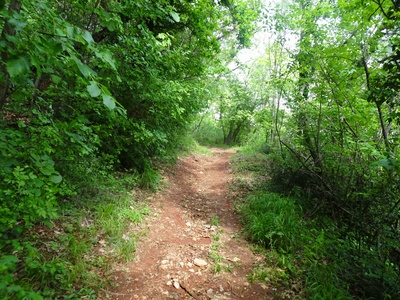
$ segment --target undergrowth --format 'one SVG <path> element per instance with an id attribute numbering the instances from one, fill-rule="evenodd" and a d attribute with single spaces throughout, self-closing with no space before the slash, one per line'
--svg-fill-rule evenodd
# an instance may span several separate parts
<path id="1" fill-rule="evenodd" d="M 349 290 L 349 285 L 338 276 L 345 264 L 337 253 L 343 250 L 339 239 L 333 227 L 329 230 L 318 227 L 310 220 L 303 219 L 303 212 L 296 198 L 285 196 L 268 191 L 268 186 L 265 181 L 264 184 L 259 183 L 256 189 L 248 190 L 241 194 L 243 198 L 237 206 L 242 218 L 244 226 L 244 231 L 250 241 L 254 243 L 256 248 L 264 254 L 265 262 L 257 266 L 248 277 L 250 281 L 267 282 L 271 284 L 288 286 L 286 291 L 280 293 L 283 298 L 287 294 L 294 295 L 303 299 L 352 299 Z M 236 171 L 236 176 L 241 176 L 265 178 L 266 169 L 261 167 L 266 165 L 266 154 L 252 153 L 246 155 L 239 153 L 233 159 L 233 166 Z M 239 188 L 243 189 L 243 183 Z"/>
<path id="2" fill-rule="evenodd" d="M 133 257 L 138 239 L 142 233 L 137 227 L 149 212 L 149 207 L 143 200 L 139 193 L 131 193 L 132 189 L 138 184 L 139 180 L 136 174 L 110 172 L 106 170 L 92 166 L 73 178 L 70 182 L 70 188 L 76 192 L 69 194 L 59 205 L 59 216 L 51 221 L 44 223 L 37 223 L 26 231 L 21 231 L 2 238 L 4 242 L 0 247 L 0 299 L 79 299 L 83 297 L 87 299 L 97 299 L 99 290 L 108 288 L 111 284 L 112 264 L 117 261 L 128 261 Z"/>
<path id="3" fill-rule="evenodd" d="M 126 262 L 133 258 L 138 240 L 146 232 L 140 224 L 151 211 L 147 203 L 151 192 L 158 189 L 161 183 L 161 174 L 159 170 L 175 162 L 178 153 L 198 152 L 209 153 L 208 149 L 198 145 L 189 135 L 177 140 L 175 148 L 165 149 L 162 156 L 141 161 L 143 168 L 141 172 L 135 169 L 121 170 L 115 156 L 104 156 L 100 158 L 89 157 L 73 161 L 67 160 L 59 162 L 57 171 L 63 176 L 60 186 L 54 213 L 51 218 L 43 218 L 30 224 L 20 222 L 16 226 L 4 229 L 0 227 L 0 300 L 30 299 L 36 300 L 47 299 L 97 299 L 100 291 L 104 292 L 112 285 L 113 263 L 118 262 Z M 19 176 L 17 184 L 23 184 L 24 177 Z M 44 167 L 51 168 L 54 163 L 48 163 Z M 34 211 L 40 211 L 40 207 L 34 207 Z"/>

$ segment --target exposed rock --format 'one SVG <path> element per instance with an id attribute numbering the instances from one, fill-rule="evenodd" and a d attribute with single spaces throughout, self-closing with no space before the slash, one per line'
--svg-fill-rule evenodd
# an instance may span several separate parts
<path id="1" fill-rule="evenodd" d="M 208 264 L 205 260 L 196 258 L 195 260 L 194 258 L 194 263 L 193 261 L 194 265 L 195 265 L 199 267 L 203 267 L 208 265 L 206 264 Z"/>
<path id="2" fill-rule="evenodd" d="M 181 288 L 180 287 L 180 285 L 178 279 L 173 279 L 173 286 L 177 289 Z"/>
<path id="3" fill-rule="evenodd" d="M 174 281 L 173 284 L 173 286 L 177 289 L 181 288 L 180 287 L 180 285 L 178 281 Z"/>

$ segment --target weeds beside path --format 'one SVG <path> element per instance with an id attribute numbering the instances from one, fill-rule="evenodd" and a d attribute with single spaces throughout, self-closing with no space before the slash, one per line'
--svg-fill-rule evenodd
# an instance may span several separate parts
<path id="1" fill-rule="evenodd" d="M 212 155 L 194 155 L 180 159 L 176 166 L 165 179 L 167 187 L 156 195 L 152 203 L 152 214 L 148 221 L 149 233 L 137 246 L 136 260 L 124 265 L 117 265 L 114 279 L 116 286 L 114 290 L 107 292 L 109 299 L 240 299 L 274 299 L 272 286 L 248 282 L 247 276 L 253 268 L 263 261 L 263 257 L 257 256 L 250 251 L 247 244 L 240 235 L 241 226 L 238 218 L 235 214 L 232 201 L 228 196 L 230 178 L 229 165 L 234 150 L 218 149 L 211 149 Z"/>

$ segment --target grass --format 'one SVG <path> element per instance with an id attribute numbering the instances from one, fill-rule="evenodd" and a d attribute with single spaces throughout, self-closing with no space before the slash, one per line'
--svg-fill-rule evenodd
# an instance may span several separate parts
<path id="1" fill-rule="evenodd" d="M 142 233 L 139 224 L 143 222 L 151 210 L 144 200 L 148 193 L 144 192 L 142 197 L 130 193 L 131 189 L 138 184 L 138 176 L 134 174 L 106 173 L 98 173 L 97 177 L 77 178 L 76 183 L 86 187 L 77 190 L 81 192 L 73 195 L 60 207 L 61 215 L 48 226 L 38 224 L 16 240 L 12 241 L 14 250 L 12 256 L 0 256 L 0 299 L 97 299 L 98 290 L 109 288 L 112 272 L 112 264 L 117 261 L 125 262 L 133 259 L 138 239 Z"/>
<path id="2" fill-rule="evenodd" d="M 237 172 L 252 172 L 256 174 L 265 174 L 269 163 L 269 159 L 267 155 L 260 153 L 253 153 L 249 155 L 244 153 L 242 150 L 238 150 L 238 153 L 232 158 L 232 162 L 233 170 Z"/>
<path id="3" fill-rule="evenodd" d="M 261 193 L 251 196 L 240 207 L 241 214 L 244 221 L 244 230 L 251 241 L 261 245 L 289 251 L 296 248 L 297 238 L 300 231 L 301 223 L 301 219 L 294 202 L 293 199 L 280 197 L 279 195 L 272 193 Z"/>
<path id="4" fill-rule="evenodd" d="M 248 279 L 250 283 L 259 282 L 263 282 L 270 283 L 274 285 L 278 285 L 282 282 L 287 280 L 289 275 L 285 270 L 279 268 L 273 267 L 268 266 L 268 264 L 260 264 L 252 270 L 252 272 L 248 275 Z"/>
<path id="5" fill-rule="evenodd" d="M 338 247 L 335 235 L 328 234 L 314 227 L 313 223 L 302 218 L 302 210 L 295 198 L 285 197 L 276 193 L 270 192 L 265 188 L 269 184 L 263 183 L 256 185 L 251 189 L 243 182 L 248 178 L 261 178 L 268 179 L 265 175 L 267 171 L 268 159 L 265 154 L 258 154 L 253 151 L 247 151 L 247 153 L 241 152 L 233 158 L 233 166 L 237 176 L 242 179 L 233 183 L 233 191 L 243 198 L 238 201 L 237 208 L 242 218 L 244 226 L 244 231 L 248 239 L 254 243 L 253 251 L 263 254 L 265 258 L 265 262 L 257 266 L 248 276 L 250 282 L 265 282 L 276 285 L 283 285 L 287 286 L 285 293 L 308 299 L 351 299 L 347 285 L 337 275 L 341 267 L 339 262 L 335 261 L 334 256 L 330 251 Z"/>
<path id="6" fill-rule="evenodd" d="M 232 272 L 233 268 L 229 262 L 220 254 L 221 246 L 222 248 L 221 237 L 222 229 L 219 228 L 220 221 L 218 217 L 216 216 L 212 216 L 210 220 L 211 225 L 216 228 L 214 232 L 211 236 L 212 242 L 210 248 L 209 257 L 212 261 L 213 262 L 212 269 L 215 274 L 217 274 L 223 272 Z"/>
<path id="7" fill-rule="evenodd" d="M 107 236 L 107 241 L 111 248 L 111 251 L 117 253 L 116 260 L 129 261 L 136 249 L 136 244 L 138 237 L 136 233 L 130 232 L 130 228 L 134 225 L 141 223 L 144 219 L 144 217 L 150 213 L 149 207 L 145 204 L 133 203 L 128 195 L 119 199 L 116 203 L 99 205 L 97 209 L 97 225 L 101 233 Z"/>
<path id="8" fill-rule="evenodd" d="M 198 143 L 197 141 L 193 140 L 192 145 L 191 147 L 186 150 L 183 154 L 194 154 L 192 153 L 199 154 L 209 156 L 212 154 L 212 153 L 209 148 Z"/>
<path id="9" fill-rule="evenodd" d="M 211 222 L 210 222 L 212 226 L 219 226 L 220 222 L 218 217 L 216 216 L 212 216 L 211 218 Z"/>
<path id="10" fill-rule="evenodd" d="M 158 171 L 153 169 L 150 165 L 146 165 L 146 166 L 139 178 L 139 186 L 142 188 L 155 191 L 158 187 L 161 181 L 160 175 Z"/>

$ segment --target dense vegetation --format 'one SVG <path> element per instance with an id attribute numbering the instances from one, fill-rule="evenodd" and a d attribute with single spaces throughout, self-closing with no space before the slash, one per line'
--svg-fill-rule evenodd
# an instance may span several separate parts
<path id="1" fill-rule="evenodd" d="M 398 299 L 400 295 L 400 231 L 399 162 L 400 40 L 400 7 L 398 1 L 325 1 L 299 0 L 281 2 L 269 11 L 264 34 L 267 39 L 265 53 L 246 66 L 236 65 L 242 72 L 236 72 L 236 80 L 226 76 L 220 79 L 225 89 L 221 89 L 208 116 L 204 117 L 197 133 L 199 138 L 209 135 L 217 142 L 229 144 L 241 144 L 260 153 L 249 158 L 237 157 L 239 167 L 269 175 L 270 180 L 248 187 L 255 192 L 240 206 L 246 231 L 251 240 L 276 251 L 280 268 L 285 272 L 279 275 L 281 281 L 289 283 L 308 299 Z M 271 271 L 266 268 L 255 277 L 271 281 Z M 234 139 L 228 138 L 232 128 Z"/>
<path id="2" fill-rule="evenodd" d="M 398 1 L 367 0 L 363 1 L 285 0 L 277 4 L 265 3 L 261 10 L 257 1 L 127 1 L 80 0 L 62 1 L 0 0 L 0 30 L 0 298 L 23 299 L 96 297 L 99 288 L 108 286 L 107 275 L 103 274 L 109 260 L 127 259 L 135 246 L 135 237 L 125 235 L 125 229 L 139 222 L 148 211 L 146 205 L 133 201 L 137 195 L 126 194 L 134 187 L 156 188 L 158 180 L 157 165 L 171 159 L 189 130 L 202 144 L 244 145 L 251 156 L 237 156 L 235 164 L 239 171 L 251 171 L 261 176 L 248 188 L 250 194 L 240 206 L 246 233 L 253 242 L 271 250 L 267 256 L 280 270 L 261 266 L 251 277 L 255 280 L 271 280 L 290 285 L 295 292 L 309 299 L 400 299 L 400 205 L 398 147 L 400 84 L 400 6 Z M 257 18 L 261 27 L 256 44 L 265 46 L 263 54 L 245 64 L 238 50 L 249 45 Z M 114 256 L 102 255 L 105 246 L 115 247 Z M 88 253 L 98 253 L 96 257 L 84 257 Z"/>
<path id="3" fill-rule="evenodd" d="M 248 44 L 258 13 L 256 3 L 241 1 L 114 1 L 92 0 L 50 1 L 10 0 L 0 2 L 0 200 L 0 299 L 78 298 L 84 296 L 96 297 L 96 290 L 107 284 L 105 276 L 97 275 L 96 268 L 106 269 L 107 262 L 115 258 L 98 252 L 102 246 L 119 244 L 119 258 L 123 260 L 134 246 L 134 238 L 123 236 L 125 227 L 137 222 L 147 210 L 126 194 L 135 186 L 154 188 L 159 178 L 154 166 L 163 158 L 173 157 L 173 150 L 180 147 L 180 139 L 192 118 L 206 105 L 208 94 L 202 84 L 223 66 L 217 56 L 223 48 L 228 46 L 233 53 Z M 83 257 L 93 252 L 94 257 Z"/>

